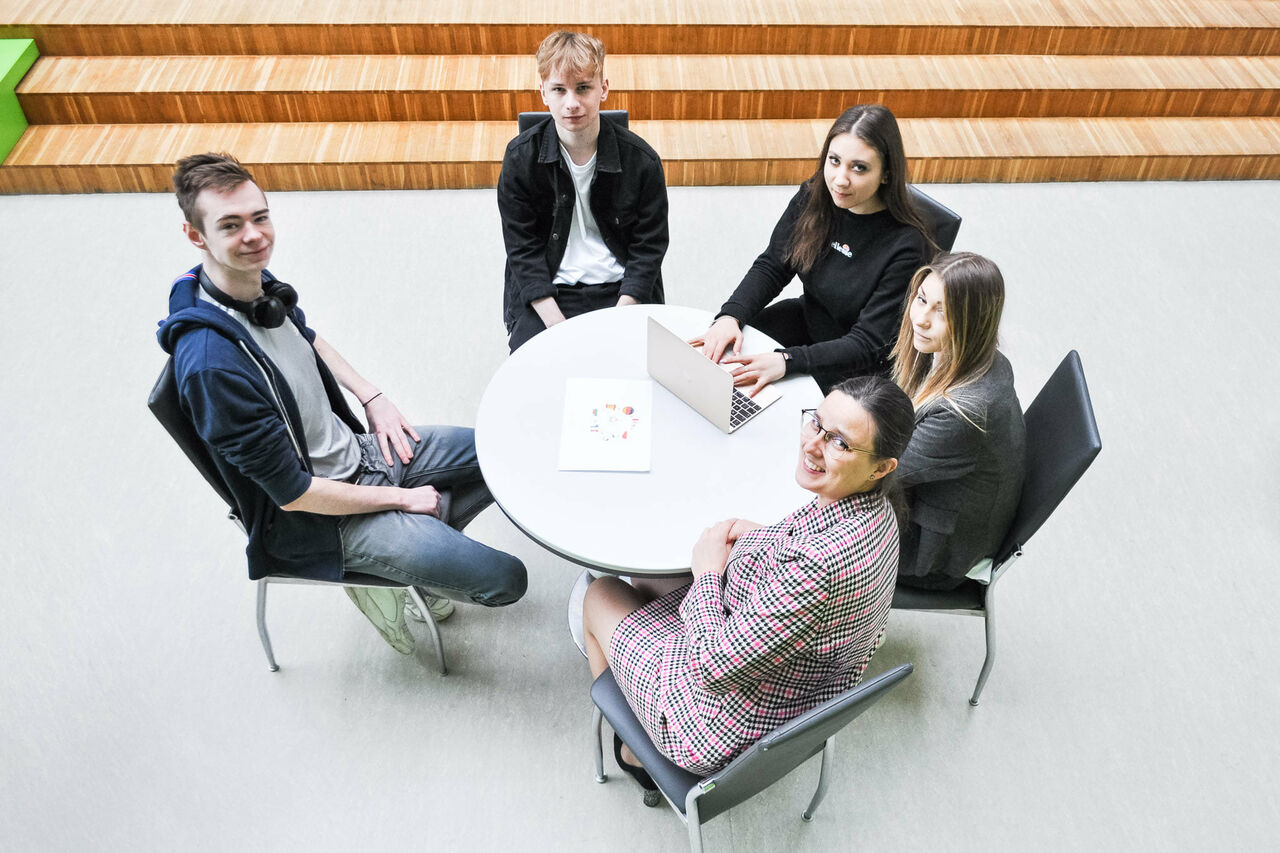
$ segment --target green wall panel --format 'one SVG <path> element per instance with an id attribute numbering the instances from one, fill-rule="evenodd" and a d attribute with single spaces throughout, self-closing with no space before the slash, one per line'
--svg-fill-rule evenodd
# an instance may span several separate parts
<path id="1" fill-rule="evenodd" d="M 34 39 L 0 39 L 0 107 L 0 161 L 6 158 L 28 125 L 15 94 L 15 87 L 33 64 L 38 54 Z"/>

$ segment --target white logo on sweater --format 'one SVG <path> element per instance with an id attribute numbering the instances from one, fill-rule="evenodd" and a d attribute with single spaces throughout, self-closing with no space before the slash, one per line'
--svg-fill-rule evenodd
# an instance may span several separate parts
<path id="1" fill-rule="evenodd" d="M 853 254 L 848 244 L 843 244 L 833 241 L 830 247 L 848 258 L 852 258 Z"/>

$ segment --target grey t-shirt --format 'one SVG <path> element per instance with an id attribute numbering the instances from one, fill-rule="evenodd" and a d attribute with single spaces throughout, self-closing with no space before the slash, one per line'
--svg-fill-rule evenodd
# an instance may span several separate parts
<path id="1" fill-rule="evenodd" d="M 332 411 L 316 363 L 316 353 L 294 324 L 287 321 L 277 328 L 271 329 L 254 325 L 244 313 L 224 306 L 214 300 L 201 289 L 200 298 L 223 310 L 243 325 L 249 334 L 281 372 L 299 407 L 306 442 L 314 475 L 331 479 L 345 480 L 355 473 L 361 457 L 359 445 L 352 430 Z"/>

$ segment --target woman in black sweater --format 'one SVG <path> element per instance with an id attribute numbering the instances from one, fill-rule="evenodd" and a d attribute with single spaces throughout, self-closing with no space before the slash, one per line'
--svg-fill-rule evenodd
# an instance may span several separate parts
<path id="1" fill-rule="evenodd" d="M 815 173 L 800 187 L 774 229 L 768 248 L 759 256 L 700 341 L 706 355 L 716 361 L 741 364 L 734 383 L 750 394 L 788 374 L 810 373 L 825 392 L 844 377 L 888 372 L 887 355 L 894 341 L 906 289 L 912 275 L 936 250 L 925 222 L 913 204 L 907 186 L 906 161 L 898 125 L 892 113 L 883 105 L 859 105 L 846 110 L 829 129 Z M 784 346 L 775 352 L 742 355 L 742 327 L 750 323 Z M 797 274 L 803 284 L 803 296 L 769 304 Z"/>

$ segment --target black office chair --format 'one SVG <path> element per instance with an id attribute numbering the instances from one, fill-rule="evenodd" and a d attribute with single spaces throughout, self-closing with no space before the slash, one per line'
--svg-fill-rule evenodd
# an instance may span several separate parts
<path id="1" fill-rule="evenodd" d="M 608 781 L 603 769 L 602 719 L 607 719 L 614 730 L 636 755 L 676 813 L 687 823 L 691 851 L 702 852 L 701 825 L 771 786 L 819 751 L 823 752 L 818 786 L 802 817 L 808 822 L 825 796 L 833 756 L 835 735 L 914 671 L 911 664 L 902 664 L 883 674 L 867 680 L 771 731 L 718 772 L 704 778 L 677 766 L 664 757 L 653 744 L 618 687 L 611 670 L 606 670 L 591 686 L 594 710 L 596 782 Z"/>
<path id="2" fill-rule="evenodd" d="M 552 118 L 550 112 L 538 111 L 532 112 L 522 112 L 518 114 L 518 132 L 522 133 Z M 612 121 L 622 128 L 629 128 L 628 110 L 601 110 L 600 115 L 606 119 Z"/>
<path id="3" fill-rule="evenodd" d="M 985 617 L 986 657 L 969 704 L 976 705 L 995 660 L 994 590 L 997 582 L 1023 553 L 1026 543 L 1048 518 L 1088 468 L 1101 449 L 1101 442 L 1079 355 L 1075 350 L 1068 353 L 1025 412 L 1026 438 L 1026 458 L 1024 482 L 1014 519 L 1001 547 L 993 557 L 993 567 L 988 585 L 968 578 L 958 589 L 941 591 L 916 589 L 900 585 L 896 588 L 892 605 L 896 609 L 967 613 Z"/>
<path id="4" fill-rule="evenodd" d="M 960 216 L 912 184 L 909 188 L 914 201 L 927 222 L 932 226 L 934 239 L 942 251 L 951 251 L 957 236 L 962 221 Z"/>
<path id="5" fill-rule="evenodd" d="M 217 468 L 207 447 L 182 409 L 175 379 L 173 363 L 171 357 L 166 363 L 148 398 L 148 407 L 208 483 L 228 506 L 228 516 L 243 532 L 247 532 L 233 495 Z M 340 583 L 282 575 L 269 576 L 258 580 L 256 614 L 258 631 L 271 672 L 278 671 L 265 619 L 268 583 L 312 584 L 345 587 L 371 587 L 404 588 L 416 606 L 431 635 L 441 675 L 448 671 L 438 627 L 425 600 L 427 594 L 417 588 L 370 575 L 348 574 Z"/>

